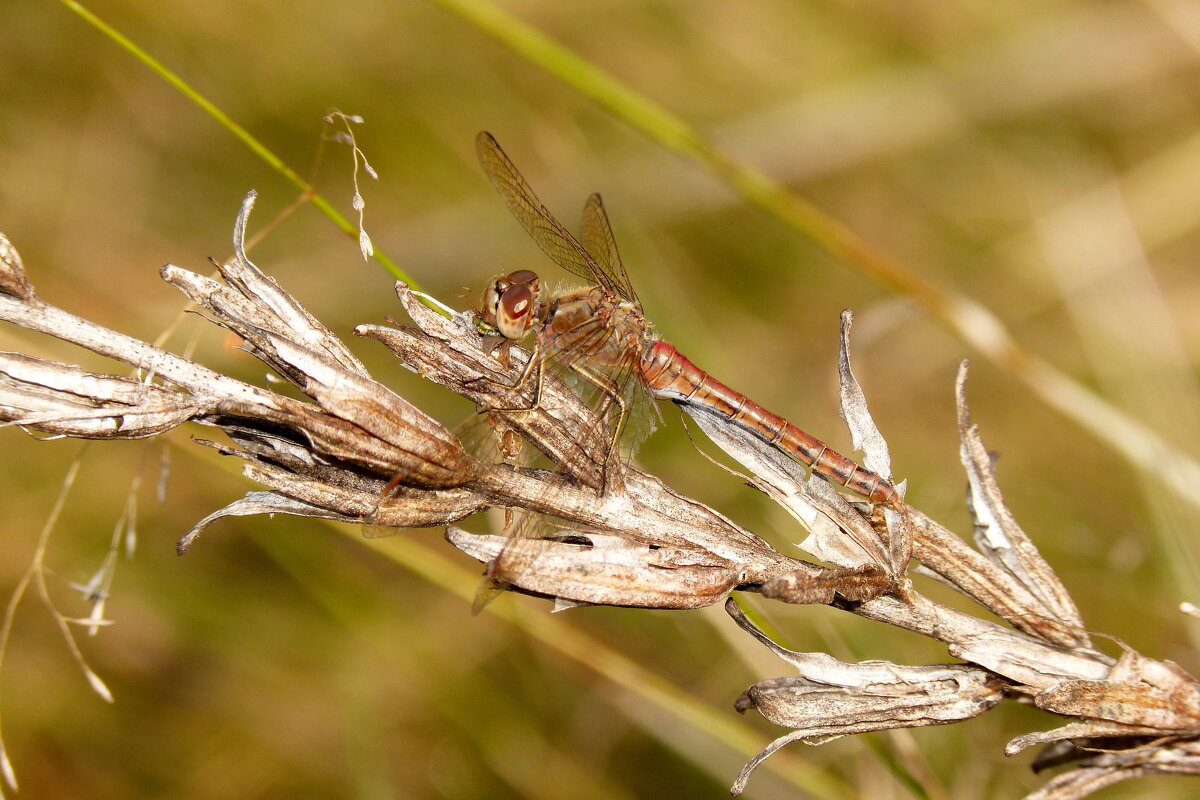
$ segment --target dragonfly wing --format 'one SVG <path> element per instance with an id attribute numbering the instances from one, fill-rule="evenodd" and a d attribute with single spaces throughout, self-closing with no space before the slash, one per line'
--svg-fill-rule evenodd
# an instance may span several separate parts
<path id="1" fill-rule="evenodd" d="M 621 443 L 629 456 L 646 435 L 639 435 L 634 442 L 626 437 L 633 431 L 653 430 L 653 422 L 646 428 L 646 403 L 649 396 L 637 378 L 639 352 L 627 336 L 599 317 L 571 329 L 568 341 L 560 333 L 560 340 L 544 349 L 547 369 L 552 373 L 565 379 L 579 397 L 595 414 L 596 433 L 609 443 L 608 450 Z M 604 463 L 613 463 L 617 461 L 605 452 Z M 620 423 L 622 431 L 614 429 Z M 620 409 L 623 403 L 624 415 Z"/>
<path id="2" fill-rule="evenodd" d="M 545 536 L 548 523 L 536 514 L 505 509 L 504 543 L 495 558 L 489 563 L 483 580 L 477 590 L 472 605 L 472 614 L 477 615 L 500 594 L 519 582 L 521 575 L 535 563 L 547 543 Z"/>
<path id="3" fill-rule="evenodd" d="M 662 419 L 659 406 L 644 384 L 632 374 L 636 369 L 636 365 L 632 362 L 624 368 L 631 373 L 625 384 L 624 394 L 628 418 L 619 441 L 624 459 L 631 460 L 641 445 L 655 430 Z"/>
<path id="4" fill-rule="evenodd" d="M 477 151 L 481 166 L 513 214 L 546 255 L 564 269 L 588 281 L 597 283 L 614 291 L 620 291 L 596 264 L 591 255 L 543 204 L 491 134 L 484 131 L 477 135 Z"/>
<path id="5" fill-rule="evenodd" d="M 637 298 L 622 262 L 614 234 L 600 194 L 594 192 L 586 201 L 583 214 L 583 244 L 593 258 L 599 268 L 609 280 L 606 286 L 613 289 L 626 300 L 637 303 Z"/>

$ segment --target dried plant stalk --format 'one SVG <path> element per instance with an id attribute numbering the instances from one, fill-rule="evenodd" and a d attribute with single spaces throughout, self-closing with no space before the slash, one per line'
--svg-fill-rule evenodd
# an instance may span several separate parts
<path id="1" fill-rule="evenodd" d="M 744 691 L 737 710 L 755 710 L 789 730 L 748 764 L 733 787 L 737 794 L 764 758 L 794 740 L 816 743 L 863 731 L 955 723 L 983 713 L 1004 699 L 1023 699 L 1070 720 L 1058 728 L 1015 738 L 1005 754 L 1042 744 L 1041 764 L 1073 764 L 1030 798 L 1077 798 L 1116 781 L 1153 773 L 1193 774 L 1200 771 L 1200 683 L 1176 665 L 1127 651 L 1116 661 L 1094 648 L 1070 595 L 1004 504 L 988 455 L 966 408 L 964 363 L 957 386 L 962 459 L 970 485 L 976 549 L 908 504 L 877 505 L 847 497 L 779 451 L 716 414 L 685 406 L 706 434 L 750 471 L 752 483 L 787 510 L 810 534 L 803 548 L 823 564 L 779 553 L 755 534 L 628 464 L 618 487 L 600 491 L 608 458 L 607 428 L 569 387 L 550 377 L 534 405 L 517 380 L 529 355 L 515 346 L 498 358 L 469 315 L 440 316 L 401 284 L 397 293 L 414 326 L 362 325 L 355 333 L 380 341 L 418 374 L 472 400 L 548 457 L 556 470 L 524 469 L 475 457 L 444 427 L 373 378 L 342 342 L 246 258 L 242 244 L 253 193 L 237 218 L 234 263 L 219 267 L 223 283 L 168 264 L 161 276 L 244 341 L 246 349 L 309 398 L 306 402 L 247 384 L 49 305 L 39 298 L 13 246 L 0 236 L 0 319 L 52 335 L 138 369 L 144 379 L 101 374 L 16 353 L 0 353 L 0 419 L 31 431 L 89 439 L 146 438 L 190 421 L 223 430 L 228 442 L 197 441 L 243 459 L 245 475 L 263 487 L 202 519 L 179 543 L 184 551 L 208 525 L 226 516 L 283 513 L 388 527 L 447 526 L 451 544 L 483 562 L 494 561 L 506 551 L 504 537 L 467 534 L 452 523 L 492 506 L 555 517 L 563 529 L 537 543 L 536 556 L 511 578 L 509 589 L 553 598 L 560 606 L 587 603 L 676 610 L 711 605 L 739 590 L 790 603 L 819 603 L 935 638 L 962 664 L 906 666 L 882 661 L 847 664 L 825 654 L 787 652 L 755 628 L 729 599 L 726 606 L 736 623 L 794 668 L 799 675 L 761 682 Z M 843 317 L 840 369 L 844 415 L 869 469 L 890 477 L 888 452 L 849 366 L 849 313 Z M 943 606 L 920 594 L 910 579 L 912 563 L 997 615 L 1007 626 Z"/>

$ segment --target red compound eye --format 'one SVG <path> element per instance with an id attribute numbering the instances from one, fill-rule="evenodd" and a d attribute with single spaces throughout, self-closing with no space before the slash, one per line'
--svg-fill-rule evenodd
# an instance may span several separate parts
<path id="1" fill-rule="evenodd" d="M 512 285 L 525 284 L 535 286 L 539 281 L 539 276 L 534 271 L 522 269 L 512 272 L 507 277 L 507 281 Z"/>
<path id="2" fill-rule="evenodd" d="M 516 283 L 507 289 L 499 298 L 496 314 L 496 326 L 505 337 L 512 340 L 518 340 L 524 337 L 532 325 L 535 296 L 530 286 L 524 283 Z"/>

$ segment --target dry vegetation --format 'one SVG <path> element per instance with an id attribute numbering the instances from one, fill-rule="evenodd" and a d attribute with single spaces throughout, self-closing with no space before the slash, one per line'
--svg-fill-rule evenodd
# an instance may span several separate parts
<path id="1" fill-rule="evenodd" d="M 1187 623 L 1174 609 L 1196 586 L 1194 448 L 1200 426 L 1195 378 L 1197 274 L 1196 30 L 1184 4 L 1146 3 L 857 8 L 805 7 L 782 3 L 519 7 L 519 15 L 690 121 L 724 149 L 792 188 L 895 259 L 839 261 L 594 105 L 437 5 L 297 7 L 284 18 L 242 6 L 167 5 L 151 19 L 133 3 L 97 9 L 294 165 L 308 163 L 321 116 L 334 103 L 368 118 L 359 135 L 383 181 L 364 191 L 373 242 L 429 291 L 447 300 L 501 270 L 541 263 L 477 174 L 470 146 L 476 128 L 496 129 L 555 207 L 572 208 L 591 189 L 604 191 L 635 283 L 660 332 L 726 381 L 848 450 L 836 419 L 836 321 L 843 306 L 856 309 L 855 363 L 912 504 L 952 527 L 966 527 L 953 383 L 958 360 L 972 356 L 971 408 L 995 450 L 1008 504 L 1074 600 L 1088 628 L 1118 636 L 1137 652 L 1195 667 Z M 537 796 L 721 796 L 742 762 L 779 730 L 726 718 L 741 687 L 785 674 L 721 613 L 584 610 L 546 619 L 544 601 L 504 596 L 478 619 L 466 616 L 479 573 L 427 531 L 381 541 L 332 536 L 318 522 L 222 520 L 184 560 L 172 556 L 175 539 L 247 490 L 233 466 L 175 434 L 160 443 L 91 446 L 45 551 L 47 589 L 67 615 L 90 613 L 75 587 L 106 590 L 108 626 L 80 646 L 117 701 L 99 703 L 38 605 L 24 605 L 14 627 L 0 700 L 10 755 L 30 796 L 256 795 L 264 793 Z M 196 267 L 225 240 L 230 210 L 248 187 L 258 188 L 262 218 L 290 204 L 296 190 L 147 70 L 55 4 L 0 8 L 5 33 L 0 225 L 21 250 L 42 299 L 140 339 L 154 340 L 253 385 L 263 385 L 251 359 L 229 348 L 202 320 L 177 321 L 178 296 L 154 276 L 166 260 Z M 779 752 L 749 785 L 746 796 L 885 796 L 1016 797 L 1045 781 L 1001 754 L 1005 741 L 1053 723 L 1005 704 L 971 724 Z M 271 228 L 254 253 L 336 335 L 397 311 L 388 278 L 358 261 L 357 246 L 305 205 Z M 697 457 L 670 413 L 639 463 L 686 494 L 704 499 L 790 557 L 802 533 L 789 516 Z M 3 432 L 7 530 L 1 579 L 14 585 L 24 573 L 77 446 L 37 441 Z M 944 662 L 946 649 L 840 613 L 763 604 L 761 624 L 790 649 L 915 665 Z M 383 351 L 354 345 L 370 372 L 450 427 L 471 408 L 397 368 Z M 78 354 L 6 325 L 0 348 L 76 363 Z M 1192 781 L 1152 779 L 1109 789 L 1102 797 L 1191 796 Z M 326 151 L 324 194 L 350 197 L 343 150 Z M 963 606 L 927 584 L 936 601 Z M 125 555 L 135 519 L 137 552 Z"/>

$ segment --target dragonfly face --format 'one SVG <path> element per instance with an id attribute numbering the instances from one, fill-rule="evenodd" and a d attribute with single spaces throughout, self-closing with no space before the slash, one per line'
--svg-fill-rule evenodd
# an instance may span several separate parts
<path id="1" fill-rule="evenodd" d="M 522 339 L 531 329 L 538 315 L 540 286 L 540 280 L 537 274 L 529 270 L 518 270 L 506 275 L 497 277 L 490 282 L 484 294 L 481 315 L 487 323 L 494 325 L 507 340 L 516 341 Z"/>

